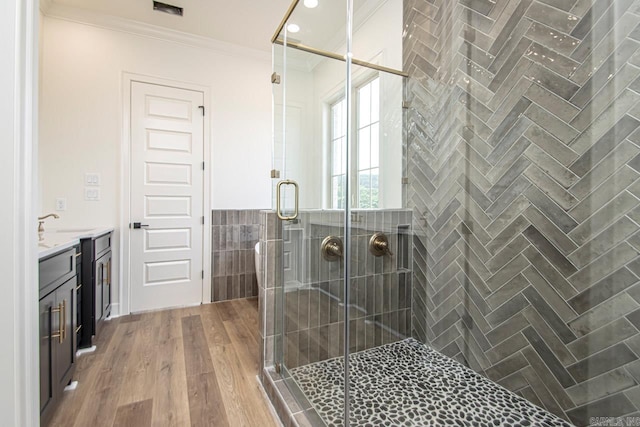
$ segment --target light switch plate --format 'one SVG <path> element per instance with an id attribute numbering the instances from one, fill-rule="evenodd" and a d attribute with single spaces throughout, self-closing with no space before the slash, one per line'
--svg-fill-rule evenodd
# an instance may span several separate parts
<path id="1" fill-rule="evenodd" d="M 66 211 L 67 207 L 67 199 L 65 198 L 56 198 L 55 205 L 56 212 L 57 211 Z"/>
<path id="2" fill-rule="evenodd" d="M 88 201 L 99 201 L 101 196 L 99 188 L 91 187 L 85 187 L 85 200 Z"/>
<path id="3" fill-rule="evenodd" d="M 100 174 L 96 173 L 85 173 L 85 185 L 92 186 L 99 186 L 100 184 Z"/>

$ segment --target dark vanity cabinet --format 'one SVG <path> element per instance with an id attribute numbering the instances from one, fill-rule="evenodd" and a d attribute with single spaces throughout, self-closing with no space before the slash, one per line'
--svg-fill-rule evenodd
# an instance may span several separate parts
<path id="1" fill-rule="evenodd" d="M 40 407 L 41 425 L 47 424 L 57 403 L 61 399 L 65 386 L 69 384 L 74 373 L 77 341 L 76 336 L 77 314 L 77 274 L 78 248 L 72 248 L 41 259 L 39 263 L 39 335 L 40 343 L 39 347 L 40 367 Z"/>
<path id="2" fill-rule="evenodd" d="M 81 276 L 83 285 L 80 289 L 81 307 L 81 316 L 83 324 L 79 332 L 79 348 L 91 347 L 93 339 L 98 334 L 103 321 L 110 315 L 111 307 L 112 261 L 111 242 L 113 233 L 109 232 L 98 236 L 81 240 L 82 256 L 82 271 Z"/>

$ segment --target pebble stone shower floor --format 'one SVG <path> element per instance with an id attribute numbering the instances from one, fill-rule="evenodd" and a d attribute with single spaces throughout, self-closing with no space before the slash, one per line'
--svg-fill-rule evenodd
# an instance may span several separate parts
<path id="1" fill-rule="evenodd" d="M 568 422 L 555 416 L 471 370 L 458 362 L 429 348 L 413 338 L 404 340 L 352 354 L 350 358 L 351 380 L 351 426 L 527 426 L 572 426 Z M 335 358 L 292 369 L 291 374 L 318 413 L 328 426 L 342 426 L 344 358 Z"/>

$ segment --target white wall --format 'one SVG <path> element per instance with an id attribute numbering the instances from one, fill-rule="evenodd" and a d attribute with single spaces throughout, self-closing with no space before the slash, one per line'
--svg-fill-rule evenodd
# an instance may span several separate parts
<path id="1" fill-rule="evenodd" d="M 55 198 L 67 198 L 67 209 L 50 227 L 88 227 L 96 225 L 117 225 L 119 221 L 120 203 L 122 101 L 122 74 L 126 72 L 209 86 L 211 111 L 207 113 L 211 123 L 212 159 L 212 208 L 217 209 L 251 209 L 271 207 L 270 171 L 271 133 L 271 60 L 268 53 L 251 57 L 231 55 L 200 47 L 194 47 L 53 18 L 45 17 L 43 23 L 40 106 L 40 148 L 41 212 L 55 211 Z M 98 172 L 101 176 L 101 202 L 84 202 L 83 181 L 85 172 Z"/>

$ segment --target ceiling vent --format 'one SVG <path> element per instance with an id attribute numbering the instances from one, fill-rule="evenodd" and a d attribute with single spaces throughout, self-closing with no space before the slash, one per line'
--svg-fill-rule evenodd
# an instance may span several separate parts
<path id="1" fill-rule="evenodd" d="M 183 16 L 183 8 L 168 4 L 156 1 L 153 1 L 153 10 L 163 12 L 174 15 Z"/>

